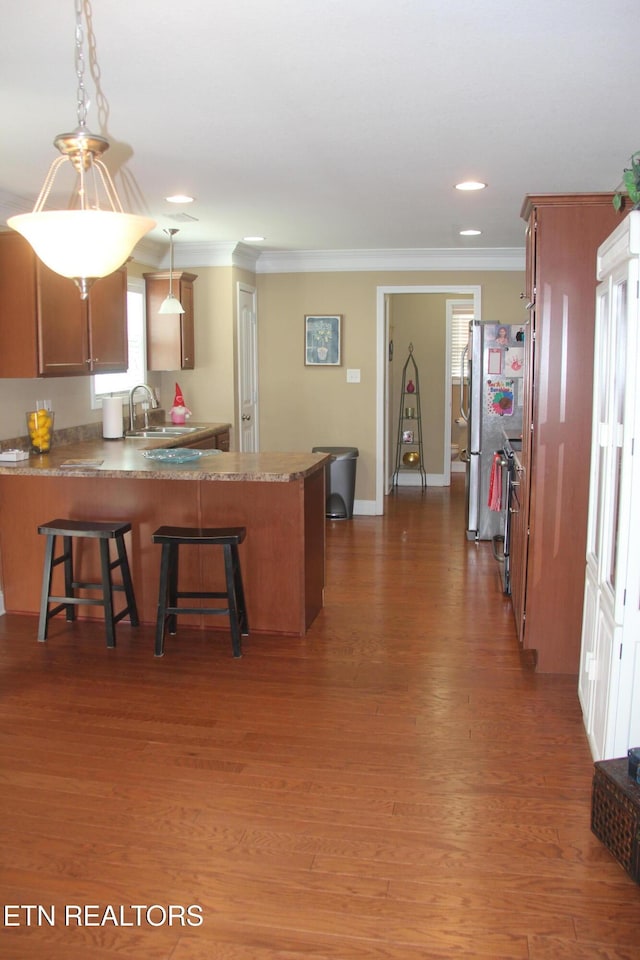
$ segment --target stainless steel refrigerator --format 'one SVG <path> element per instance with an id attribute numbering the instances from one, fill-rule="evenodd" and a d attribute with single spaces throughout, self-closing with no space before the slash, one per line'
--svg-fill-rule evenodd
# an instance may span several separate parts
<path id="1" fill-rule="evenodd" d="M 463 458 L 466 462 L 466 533 L 468 539 L 493 540 L 504 536 L 506 504 L 506 481 L 503 452 L 506 440 L 520 438 L 522 434 L 524 349 L 525 328 L 521 325 L 507 325 L 486 321 L 471 321 L 468 346 L 463 357 L 461 379 L 466 389 L 461 390 L 461 397 L 466 396 L 461 415 L 468 425 L 467 443 Z M 468 372 L 465 377 L 465 355 L 468 363 Z"/>

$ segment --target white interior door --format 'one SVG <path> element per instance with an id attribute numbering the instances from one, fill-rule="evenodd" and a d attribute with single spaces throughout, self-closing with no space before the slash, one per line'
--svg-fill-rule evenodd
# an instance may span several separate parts
<path id="1" fill-rule="evenodd" d="M 257 317 L 255 288 L 238 282 L 238 374 L 239 448 L 240 452 L 257 452 L 259 448 L 258 377 Z"/>

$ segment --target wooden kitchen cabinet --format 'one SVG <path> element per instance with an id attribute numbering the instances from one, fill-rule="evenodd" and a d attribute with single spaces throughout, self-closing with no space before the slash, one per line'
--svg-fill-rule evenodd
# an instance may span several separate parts
<path id="1" fill-rule="evenodd" d="M 230 447 L 230 433 L 228 429 L 199 441 L 190 442 L 186 445 L 192 448 L 203 449 L 216 449 L 228 452 Z"/>
<path id="2" fill-rule="evenodd" d="M 521 211 L 527 226 L 527 291 L 530 319 L 525 328 L 525 378 L 522 451 L 519 455 L 518 516 L 514 524 L 510 551 L 513 601 L 519 639 L 525 656 L 540 672 L 578 674 L 579 667 L 589 486 L 595 303 L 595 268 L 597 248 L 621 219 L 612 206 L 612 194 L 528 195 Z"/>
<path id="3" fill-rule="evenodd" d="M 83 301 L 74 282 L 54 273 L 39 260 L 27 242 L 18 233 L 0 233 L 0 336 L 3 346 L 0 356 L 0 376 L 16 378 L 58 377 L 127 371 L 128 363 L 127 313 L 126 297 L 127 279 L 125 267 L 106 277 L 95 281 L 90 290 L 88 299 Z"/>
<path id="4" fill-rule="evenodd" d="M 230 432 L 227 430 L 216 435 L 216 448 L 222 451 L 228 452 L 230 448 Z"/>
<path id="5" fill-rule="evenodd" d="M 88 300 L 82 301 L 74 283 L 42 267 L 40 274 L 39 299 L 43 306 L 41 313 L 44 320 L 39 324 L 39 375 L 60 377 L 71 375 L 126 372 L 128 365 L 128 348 L 126 312 L 127 275 L 125 267 L 94 282 L 90 290 Z M 50 310 L 55 298 L 56 310 Z M 66 284 L 71 284 L 71 293 L 68 288 Z"/>
<path id="6" fill-rule="evenodd" d="M 148 370 L 159 371 L 193 369 L 195 364 L 194 351 L 194 306 L 193 285 L 198 276 L 190 273 L 173 271 L 173 292 L 183 306 L 185 313 L 179 315 L 159 314 L 159 308 L 169 292 L 169 272 L 144 274 L 146 289 L 147 358 Z"/>

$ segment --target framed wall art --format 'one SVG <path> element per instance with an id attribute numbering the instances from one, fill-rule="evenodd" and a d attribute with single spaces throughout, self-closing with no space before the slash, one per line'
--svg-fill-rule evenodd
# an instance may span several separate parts
<path id="1" fill-rule="evenodd" d="M 341 315 L 305 315 L 305 365 L 312 366 L 341 366 Z"/>

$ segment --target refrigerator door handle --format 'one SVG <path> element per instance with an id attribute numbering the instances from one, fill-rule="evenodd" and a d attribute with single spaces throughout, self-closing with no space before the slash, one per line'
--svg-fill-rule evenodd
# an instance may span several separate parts
<path id="1" fill-rule="evenodd" d="M 470 399 L 469 401 L 466 410 L 464 406 L 464 380 L 465 358 L 468 353 L 468 343 L 462 351 L 460 359 L 460 399 L 459 403 L 460 409 L 460 417 L 466 422 L 468 423 L 470 411 L 469 407 Z"/>

